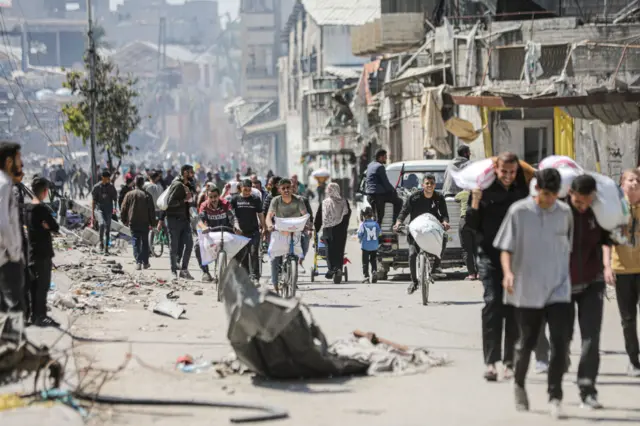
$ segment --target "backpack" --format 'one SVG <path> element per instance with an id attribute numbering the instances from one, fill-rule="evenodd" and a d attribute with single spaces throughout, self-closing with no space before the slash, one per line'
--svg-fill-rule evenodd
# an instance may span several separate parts
<path id="1" fill-rule="evenodd" d="M 179 181 L 176 185 L 176 182 L 172 182 L 170 186 L 165 190 L 162 193 L 158 198 L 156 204 L 157 208 L 165 212 L 171 203 L 172 198 L 176 188 L 177 188 L 177 184 L 181 184 Z"/>

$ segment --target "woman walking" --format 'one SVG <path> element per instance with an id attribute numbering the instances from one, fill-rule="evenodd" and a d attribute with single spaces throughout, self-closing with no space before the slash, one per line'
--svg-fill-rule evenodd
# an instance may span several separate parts
<path id="1" fill-rule="evenodd" d="M 335 281 L 340 282 L 342 277 L 342 269 L 347 236 L 347 232 L 351 211 L 349 204 L 340 194 L 340 186 L 336 183 L 331 183 L 327 186 L 326 193 L 326 197 L 319 206 L 314 225 L 317 234 L 322 226 L 323 230 L 323 238 L 326 242 L 327 246 L 327 255 L 328 271 L 325 277 L 330 280 L 335 277 Z"/>

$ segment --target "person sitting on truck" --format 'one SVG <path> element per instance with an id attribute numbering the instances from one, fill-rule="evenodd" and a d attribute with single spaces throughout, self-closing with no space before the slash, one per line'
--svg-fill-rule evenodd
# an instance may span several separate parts
<path id="1" fill-rule="evenodd" d="M 376 211 L 378 224 L 381 224 L 384 217 L 385 205 L 388 202 L 393 204 L 393 217 L 392 222 L 395 221 L 402 207 L 402 201 L 398 196 L 395 188 L 390 182 L 387 175 L 385 167 L 387 160 L 387 151 L 383 149 L 376 151 L 375 160 L 368 165 L 366 175 L 366 183 L 365 192 L 369 199 L 369 202 Z"/>
<path id="2" fill-rule="evenodd" d="M 460 145 L 457 150 L 457 155 L 448 166 L 445 172 L 442 193 L 446 196 L 454 196 L 463 190 L 458 187 L 453 178 L 452 172 L 458 172 L 469 164 L 470 164 L 470 149 L 468 145 Z"/>
<path id="3" fill-rule="evenodd" d="M 411 195 L 405 202 L 393 230 L 397 232 L 408 215 L 411 221 L 423 214 L 429 213 L 435 216 L 443 226 L 446 231 L 450 229 L 448 211 L 444 196 L 435 191 L 436 179 L 433 174 L 426 174 L 423 179 L 423 191 Z M 411 282 L 408 288 L 408 294 L 412 294 L 417 290 L 419 285 L 416 270 L 416 260 L 420 249 L 412 236 L 408 232 L 407 237 L 407 241 L 409 245 L 409 262 L 411 277 Z M 433 275 L 439 267 L 441 262 L 439 257 L 434 262 L 432 268 Z M 442 254 L 446 247 L 446 237 L 443 241 Z"/>

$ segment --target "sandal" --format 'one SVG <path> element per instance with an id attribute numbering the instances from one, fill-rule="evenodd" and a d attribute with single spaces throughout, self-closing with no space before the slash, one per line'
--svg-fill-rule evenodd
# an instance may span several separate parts
<path id="1" fill-rule="evenodd" d="M 488 368 L 487 369 L 484 374 L 484 379 L 489 382 L 496 382 L 498 378 L 498 375 L 494 365 L 490 365 L 486 367 Z"/>

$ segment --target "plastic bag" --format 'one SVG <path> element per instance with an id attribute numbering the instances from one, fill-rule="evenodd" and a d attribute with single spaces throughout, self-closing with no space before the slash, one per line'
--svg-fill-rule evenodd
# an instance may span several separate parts
<path id="1" fill-rule="evenodd" d="M 271 233 L 270 244 L 269 243 L 268 253 L 271 259 L 287 255 L 290 251 L 290 246 L 291 232 L 275 230 Z M 301 260 L 304 256 L 301 244 L 301 236 L 299 232 L 294 232 L 293 241 L 294 239 L 294 254 L 297 255 Z"/>
<path id="2" fill-rule="evenodd" d="M 278 231 L 295 232 L 299 232 L 303 231 L 310 216 L 309 214 L 301 217 L 295 218 L 274 218 L 275 222 L 275 227 Z"/>
<path id="3" fill-rule="evenodd" d="M 483 160 L 475 161 L 469 164 L 459 171 L 451 170 L 450 172 L 457 186 L 462 189 L 469 190 L 473 190 L 479 188 L 483 190 L 492 185 L 495 180 L 496 175 L 495 174 L 493 158 Z"/>
<path id="4" fill-rule="evenodd" d="M 596 196 L 591 207 L 593 211 L 597 221 L 602 228 L 608 231 L 613 231 L 616 227 L 628 225 L 630 213 L 629 206 L 622 191 L 612 178 L 596 173 L 589 172 L 590 175 L 594 177 L 597 185 Z"/>
<path id="5" fill-rule="evenodd" d="M 158 198 L 156 204 L 156 205 L 160 210 L 165 211 L 168 207 L 169 198 L 169 194 L 171 187 L 172 186 L 170 186 L 162 192 L 162 193 Z"/>
<path id="6" fill-rule="evenodd" d="M 429 213 L 425 213 L 415 218 L 409 225 L 409 230 L 412 236 L 420 248 L 426 252 L 441 258 L 442 246 L 444 235 L 444 229 L 436 217 Z"/>
<path id="7" fill-rule="evenodd" d="M 198 237 L 202 262 L 202 265 L 205 266 L 215 261 L 220 250 L 220 242 L 222 239 L 222 232 L 217 232 L 203 233 L 198 230 Z M 224 250 L 227 254 L 227 259 L 229 260 L 236 256 L 251 240 L 250 238 L 226 232 L 224 234 Z"/>
<path id="8" fill-rule="evenodd" d="M 568 167 L 561 167 L 555 169 L 560 173 L 561 179 L 561 187 L 558 195 L 561 199 L 567 197 L 573 181 L 576 177 L 584 173 L 581 169 L 576 169 Z M 536 178 L 533 178 L 530 183 L 530 195 L 534 196 L 538 194 L 535 188 L 537 182 Z"/>

